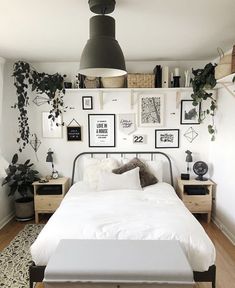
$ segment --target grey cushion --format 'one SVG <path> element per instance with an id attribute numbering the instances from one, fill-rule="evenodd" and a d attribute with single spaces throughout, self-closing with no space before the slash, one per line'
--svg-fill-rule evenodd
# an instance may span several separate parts
<path id="1" fill-rule="evenodd" d="M 120 167 L 112 170 L 113 173 L 117 174 L 121 174 L 138 167 L 140 168 L 139 172 L 141 185 L 142 188 L 151 185 L 156 184 L 158 181 L 158 179 L 152 174 L 144 163 L 137 158 L 133 158 L 132 160 Z"/>

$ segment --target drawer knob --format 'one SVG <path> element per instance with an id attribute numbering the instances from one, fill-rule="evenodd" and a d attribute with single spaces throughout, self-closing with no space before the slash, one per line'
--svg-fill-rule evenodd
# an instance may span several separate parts
<path id="1" fill-rule="evenodd" d="M 50 203 L 47 205 L 51 206 L 51 203 Z"/>

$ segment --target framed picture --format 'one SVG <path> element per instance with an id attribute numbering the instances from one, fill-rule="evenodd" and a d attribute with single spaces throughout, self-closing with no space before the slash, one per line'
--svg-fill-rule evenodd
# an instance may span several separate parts
<path id="1" fill-rule="evenodd" d="M 136 129 L 136 120 L 135 122 L 136 115 L 133 113 L 129 113 L 131 114 L 119 114 L 118 116 L 118 120 L 119 130 L 125 134 L 129 135 L 129 134 L 133 133 Z"/>
<path id="2" fill-rule="evenodd" d="M 193 124 L 200 124 L 199 119 L 200 114 L 201 110 L 201 105 L 193 106 L 193 100 L 181 100 L 181 115 L 180 124 L 186 125 L 188 124 L 192 125 Z"/>
<path id="3" fill-rule="evenodd" d="M 115 147 L 116 143 L 115 142 L 115 114 L 89 114 L 88 117 L 88 129 L 89 143 L 89 147 Z"/>
<path id="4" fill-rule="evenodd" d="M 93 108 L 93 103 L 92 96 L 83 96 L 82 99 L 82 109 L 85 110 L 92 110 Z"/>
<path id="5" fill-rule="evenodd" d="M 79 126 L 67 126 L 67 141 L 81 141 L 81 127 Z"/>
<path id="6" fill-rule="evenodd" d="M 139 126 L 144 127 L 151 127 L 162 126 L 163 124 L 164 101 L 164 95 L 162 94 L 156 94 L 150 95 L 142 94 L 144 95 L 139 95 L 138 107 L 139 121 Z"/>
<path id="7" fill-rule="evenodd" d="M 52 121 L 54 120 L 48 118 L 48 116 L 51 114 L 48 112 L 42 112 L 42 137 L 47 138 L 61 138 L 62 136 L 62 117 L 60 116 L 59 115 L 57 119 L 56 117 L 56 121 Z M 57 124 L 59 125 L 56 125 Z"/>
<path id="8" fill-rule="evenodd" d="M 179 148 L 179 129 L 158 129 L 156 130 L 155 131 L 155 148 Z"/>

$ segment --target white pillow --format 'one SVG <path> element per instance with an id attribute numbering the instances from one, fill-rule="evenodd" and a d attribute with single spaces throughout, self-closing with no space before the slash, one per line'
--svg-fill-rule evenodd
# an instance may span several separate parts
<path id="1" fill-rule="evenodd" d="M 119 167 L 119 163 L 117 159 L 111 158 L 98 159 L 96 158 L 84 158 L 84 169 L 83 180 L 89 185 L 91 189 L 97 190 L 98 181 L 99 181 L 100 172 L 104 171 L 106 172 L 110 172 L 114 169 L 118 168 Z"/>
<path id="2" fill-rule="evenodd" d="M 105 171 L 100 172 L 100 175 L 98 185 L 98 190 L 100 191 L 113 190 L 121 190 L 125 189 L 138 190 L 142 190 L 140 183 L 139 172 L 139 167 L 137 167 L 133 169 L 121 174 L 115 174 L 111 172 L 103 172 Z"/>
<path id="3" fill-rule="evenodd" d="M 158 179 L 158 182 L 163 182 L 163 163 L 160 159 L 160 161 L 158 160 L 154 160 L 156 161 L 145 161 L 145 163 L 149 169 L 152 174 Z"/>

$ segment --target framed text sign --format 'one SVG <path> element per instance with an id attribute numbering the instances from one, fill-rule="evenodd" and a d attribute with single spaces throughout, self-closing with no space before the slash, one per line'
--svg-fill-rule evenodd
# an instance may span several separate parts
<path id="1" fill-rule="evenodd" d="M 81 127 L 79 126 L 68 126 L 67 129 L 67 141 L 79 141 L 83 140 L 81 138 Z"/>
<path id="2" fill-rule="evenodd" d="M 89 147 L 115 147 L 116 143 L 115 142 L 115 114 L 89 114 L 88 117 L 88 127 L 89 143 Z"/>

